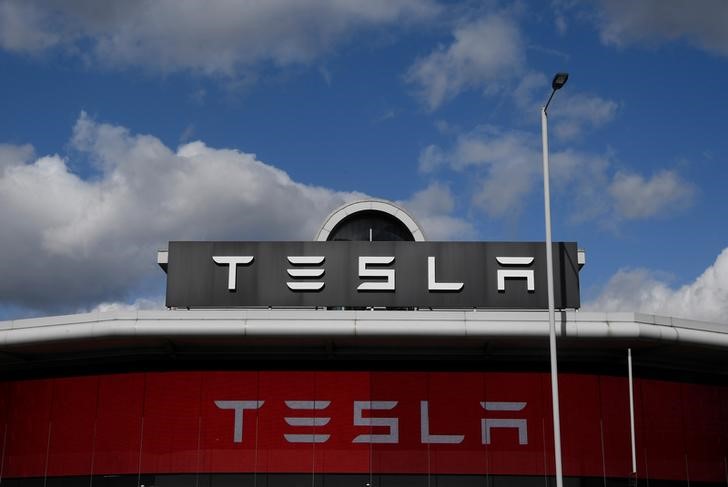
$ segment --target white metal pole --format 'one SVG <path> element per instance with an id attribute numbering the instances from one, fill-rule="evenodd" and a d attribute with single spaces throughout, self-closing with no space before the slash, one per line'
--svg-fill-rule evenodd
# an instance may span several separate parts
<path id="1" fill-rule="evenodd" d="M 551 222 L 549 176 L 549 160 L 546 106 L 541 111 L 543 156 L 544 198 L 546 243 L 547 277 L 549 328 L 549 339 L 551 374 L 552 405 L 553 415 L 554 444 L 556 487 L 563 487 L 562 461 L 561 454 L 560 415 L 558 383 L 557 358 L 555 327 L 554 290 Z"/>
<path id="2" fill-rule="evenodd" d="M 631 449 L 632 463 L 632 474 L 635 475 L 637 471 L 636 458 L 635 423 L 634 406 L 633 372 L 632 367 L 632 363 L 631 348 L 628 348 L 628 370 L 629 396 L 630 418 Z"/>

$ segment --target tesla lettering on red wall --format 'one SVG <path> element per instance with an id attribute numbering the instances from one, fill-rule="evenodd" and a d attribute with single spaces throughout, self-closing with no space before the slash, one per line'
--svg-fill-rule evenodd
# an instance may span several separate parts
<path id="1" fill-rule="evenodd" d="M 284 400 L 285 405 L 292 415 L 283 418 L 291 430 L 282 435 L 288 443 L 326 443 L 332 435 L 324 429 L 331 420 L 331 416 L 324 416 L 332 401 L 320 400 Z M 398 444 L 400 440 L 399 416 L 371 416 L 363 412 L 382 411 L 392 411 L 400 401 L 353 401 L 353 425 L 380 429 L 378 433 L 358 434 L 351 439 L 351 443 Z M 480 438 L 483 445 L 491 444 L 491 434 L 493 429 L 502 428 L 517 430 L 518 445 L 528 445 L 528 420 L 522 417 L 487 417 L 480 418 Z M 235 444 L 244 442 L 245 420 L 245 411 L 257 410 L 264 406 L 266 400 L 215 400 L 215 405 L 220 409 L 233 411 L 232 439 Z M 420 435 L 418 440 L 423 444 L 461 444 L 465 438 L 465 434 L 433 434 L 430 428 L 429 401 L 423 399 L 419 404 Z M 521 411 L 527 406 L 527 402 L 505 402 L 483 401 L 479 404 L 484 411 Z M 299 427 L 311 427 L 322 428 L 320 433 L 302 433 Z M 298 416 L 302 412 L 310 416 Z"/>
<path id="2" fill-rule="evenodd" d="M 206 371 L 130 373 L 0 382 L 0 460 L 3 481 L 10 478 L 126 474 L 143 472 L 190 473 L 198 472 L 325 473 L 551 475 L 553 466 L 543 460 L 551 453 L 550 375 L 538 372 L 270 371 Z M 634 381 L 638 464 L 653 479 L 675 480 L 697 482 L 725 483 L 725 459 L 728 454 L 728 387 L 721 384 L 695 384 L 638 378 Z M 570 477 L 627 478 L 631 471 L 628 378 L 605 375 L 562 373 L 560 377 L 564 471 Z"/>

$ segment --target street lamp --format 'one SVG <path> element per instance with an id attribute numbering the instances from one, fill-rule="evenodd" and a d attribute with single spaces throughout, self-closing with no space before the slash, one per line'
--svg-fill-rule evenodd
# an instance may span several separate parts
<path id="1" fill-rule="evenodd" d="M 547 109 L 556 91 L 563 87 L 568 79 L 568 73 L 557 73 L 554 77 L 552 83 L 552 91 L 546 103 L 541 110 L 542 140 L 543 151 L 544 195 L 546 245 L 548 304 L 549 324 L 549 339 L 551 374 L 552 404 L 553 413 L 554 445 L 556 480 L 556 487 L 563 487 L 563 481 L 561 451 L 560 416 L 557 369 L 557 358 L 555 328 L 554 290 L 552 245 L 549 177 L 549 159 L 547 125 Z"/>

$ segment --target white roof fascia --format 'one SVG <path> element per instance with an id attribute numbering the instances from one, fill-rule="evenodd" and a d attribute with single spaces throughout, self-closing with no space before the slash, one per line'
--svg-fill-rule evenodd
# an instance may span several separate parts
<path id="1" fill-rule="evenodd" d="M 282 338 L 311 337 L 330 338 L 445 337 L 483 340 L 489 338 L 548 337 L 548 316 L 546 311 L 393 311 L 380 310 L 368 311 L 247 309 L 243 310 L 192 310 L 103 312 L 8 321 L 0 321 L 0 349 L 47 343 L 106 338 L 177 337 L 257 337 Z M 572 339 L 622 339 L 698 345 L 728 349 L 728 325 L 636 313 L 603 313 L 566 311 L 557 313 L 557 336 Z"/>

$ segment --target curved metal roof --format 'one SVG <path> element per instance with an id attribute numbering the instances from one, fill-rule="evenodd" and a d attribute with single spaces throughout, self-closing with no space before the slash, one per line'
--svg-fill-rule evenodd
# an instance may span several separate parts
<path id="1" fill-rule="evenodd" d="M 294 359 L 298 357 L 344 357 L 370 360 L 379 357 L 396 360 L 411 358 L 430 360 L 439 356 L 448 359 L 500 360 L 514 362 L 544 355 L 547 351 L 548 321 L 546 311 L 422 311 L 278 309 L 241 309 L 237 310 L 175 310 L 93 313 L 0 322 L 0 367 L 8 371 L 58 364 L 98 363 L 141 356 L 154 356 L 166 361 L 169 357 L 186 357 L 192 360 L 219 356 L 262 357 L 269 361 Z M 638 313 L 601 313 L 566 311 L 557 314 L 558 357 L 576 364 L 601 356 L 607 362 L 629 347 L 646 362 L 658 367 L 707 371 L 712 374 L 728 375 L 725 353 L 728 349 L 728 326 Z"/>
<path id="2" fill-rule="evenodd" d="M 415 241 L 425 241 L 426 239 L 423 231 L 413 217 L 406 211 L 402 208 L 388 201 L 376 199 L 367 199 L 347 203 L 336 209 L 325 219 L 322 225 L 314 238 L 314 241 L 326 241 L 334 228 L 344 219 L 353 214 L 363 211 L 379 211 L 387 214 L 399 220 L 411 233 Z"/>

